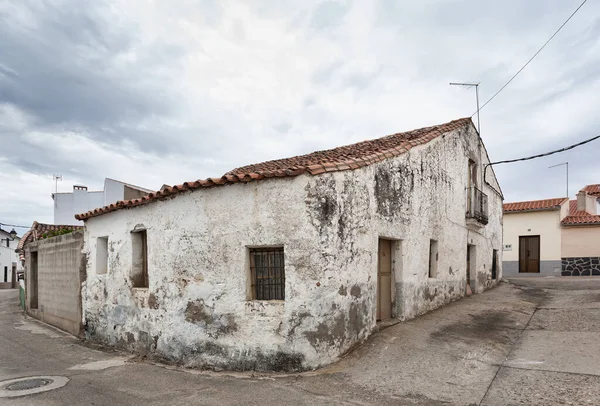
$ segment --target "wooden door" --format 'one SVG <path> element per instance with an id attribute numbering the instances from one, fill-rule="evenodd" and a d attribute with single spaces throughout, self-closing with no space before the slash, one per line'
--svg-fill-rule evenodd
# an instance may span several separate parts
<path id="1" fill-rule="evenodd" d="M 391 292 L 392 274 L 392 241 L 379 239 L 378 258 L 377 294 L 377 320 L 385 320 L 391 318 L 392 298 Z"/>
<path id="2" fill-rule="evenodd" d="M 540 236 L 519 236 L 519 273 L 540 273 Z"/>

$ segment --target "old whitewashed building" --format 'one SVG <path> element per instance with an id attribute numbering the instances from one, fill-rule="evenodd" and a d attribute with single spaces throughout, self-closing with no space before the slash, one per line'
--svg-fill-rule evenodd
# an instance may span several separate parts
<path id="1" fill-rule="evenodd" d="M 482 178 L 489 157 L 470 119 L 461 120 L 315 153 L 237 168 L 220 177 L 183 183 L 135 200 L 120 202 L 76 216 L 85 222 L 84 251 L 87 255 L 87 278 L 82 288 L 83 314 L 87 338 L 189 366 L 230 369 L 291 370 L 308 369 L 329 363 L 374 332 L 379 320 L 409 319 L 466 295 L 468 291 L 480 292 L 496 284 L 501 275 L 502 219 L 502 194 L 491 167 Z"/>

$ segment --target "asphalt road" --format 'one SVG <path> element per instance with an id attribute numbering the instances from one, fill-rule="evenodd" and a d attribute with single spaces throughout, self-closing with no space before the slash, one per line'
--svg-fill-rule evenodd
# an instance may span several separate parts
<path id="1" fill-rule="evenodd" d="M 140 361 L 127 354 L 93 348 L 68 335 L 25 316 L 19 311 L 16 291 L 0 291 L 0 381 L 29 376 L 64 376 L 70 379 L 64 387 L 36 394 L 10 398 L 0 397 L 0 405 L 262 405 L 556 405 L 600 405 L 600 278 L 567 278 L 515 279 L 485 293 L 466 298 L 416 319 L 386 328 L 337 363 L 321 370 L 302 374 L 285 375 L 216 373 L 182 369 Z"/>

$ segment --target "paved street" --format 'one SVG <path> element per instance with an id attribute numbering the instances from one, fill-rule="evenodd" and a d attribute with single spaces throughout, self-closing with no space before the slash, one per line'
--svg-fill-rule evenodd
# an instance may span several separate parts
<path id="1" fill-rule="evenodd" d="M 39 375 L 64 376 L 70 379 L 66 386 L 51 391 L 15 398 L 0 398 L 0 405 L 266 405 L 355 405 L 370 404 L 403 405 L 554 405 L 600 405 L 600 278 L 569 278 L 515 279 L 483 294 L 469 297 L 412 321 L 397 324 L 380 332 L 339 362 L 319 371 L 292 375 L 236 374 L 192 371 L 152 364 L 132 358 L 130 354 L 102 351 L 85 345 L 68 335 L 23 316 L 19 309 L 16 291 L 0 291 L 0 380 Z"/>

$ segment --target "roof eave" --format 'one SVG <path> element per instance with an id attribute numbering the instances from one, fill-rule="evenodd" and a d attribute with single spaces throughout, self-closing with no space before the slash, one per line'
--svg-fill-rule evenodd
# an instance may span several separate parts
<path id="1" fill-rule="evenodd" d="M 554 211 L 558 211 L 562 208 L 559 206 L 555 206 L 550 208 L 532 209 L 517 210 L 503 211 L 503 214 L 513 214 L 520 213 L 537 212 Z"/>

